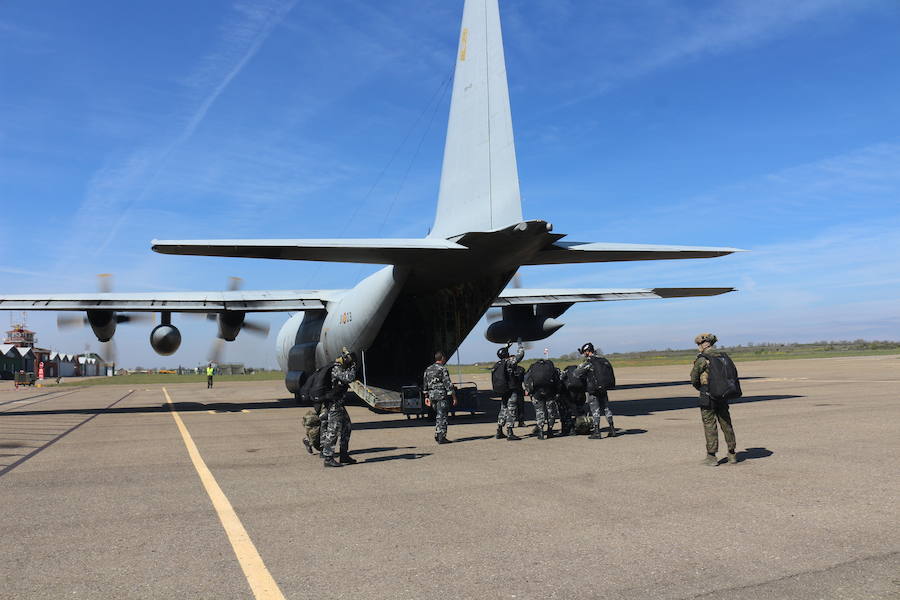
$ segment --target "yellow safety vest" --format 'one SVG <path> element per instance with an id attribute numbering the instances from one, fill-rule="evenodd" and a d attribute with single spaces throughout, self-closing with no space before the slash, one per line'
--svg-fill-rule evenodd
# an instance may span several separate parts
<path id="1" fill-rule="evenodd" d="M 207 376 L 212 376 L 214 373 L 214 368 L 212 367 L 207 367 L 206 372 Z"/>

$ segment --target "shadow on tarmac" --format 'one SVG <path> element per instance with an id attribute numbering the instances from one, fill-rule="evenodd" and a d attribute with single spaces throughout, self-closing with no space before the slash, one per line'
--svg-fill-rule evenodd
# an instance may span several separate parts
<path id="1" fill-rule="evenodd" d="M 359 462 L 358 464 L 360 465 L 383 462 L 394 460 L 411 460 L 423 458 L 431 455 L 431 453 L 406 453 L 402 454 L 379 457 L 369 458 Z"/>
<path id="2" fill-rule="evenodd" d="M 171 412 L 170 406 L 166 404 L 139 407 L 97 408 L 41 410 L 5 411 L 2 415 L 58 415 L 73 414 L 84 415 L 107 414 L 130 414 L 163 413 Z M 173 404 L 174 409 L 181 412 L 213 411 L 223 413 L 233 412 L 238 413 L 244 410 L 254 410 L 292 408 L 292 406 L 279 401 L 225 403 L 219 402 L 204 403 L 192 402 L 177 402 Z"/>
<path id="3" fill-rule="evenodd" d="M 450 441 L 457 443 L 473 441 L 477 441 L 489 439 L 493 439 L 495 435 L 491 435 L 475 436 L 471 436 L 459 438 L 455 438 Z"/>
<path id="4" fill-rule="evenodd" d="M 640 389 L 660 387 L 687 386 L 692 385 L 688 379 L 683 381 L 654 382 L 631 384 L 618 384 L 613 391 L 617 390 L 636 389 Z M 759 379 L 764 379 L 765 377 L 761 376 L 745 377 L 741 376 L 739 380 L 743 381 Z"/>
<path id="5" fill-rule="evenodd" d="M 641 416 L 663 411 L 685 409 L 698 407 L 698 396 L 689 396 L 687 397 L 671 397 L 618 401 L 610 401 L 610 408 L 615 416 Z M 805 397 L 798 395 L 760 395 L 758 396 L 745 396 L 739 399 L 730 401 L 730 405 L 746 403 L 792 399 Z"/>
<path id="6" fill-rule="evenodd" d="M 698 396 L 679 396 L 619 401 L 611 400 L 610 405 L 614 415 L 629 416 L 649 415 L 656 412 L 698 407 Z M 129 414 L 138 414 L 170 412 L 171 408 L 167 403 L 159 405 L 99 408 L 26 410 L 2 412 L 4 416 Z M 177 402 L 171 406 L 179 412 L 193 412 L 212 411 L 220 413 L 239 413 L 244 410 L 259 410 L 295 408 L 291 403 L 276 401 L 222 403 Z M 479 407 L 486 411 L 473 414 L 458 414 L 451 418 L 453 423 L 496 423 L 500 403 L 492 400 L 489 392 L 480 392 L 479 397 Z M 433 419 L 401 419 L 399 413 L 397 419 L 389 421 L 365 421 L 353 424 L 354 429 L 383 429 L 388 428 L 433 426 Z M 798 398 L 804 397 L 799 395 L 759 395 L 757 396 L 745 396 L 729 403 L 736 404 Z M 534 421 L 534 410 L 531 402 L 525 402 L 525 420 Z"/>
<path id="7" fill-rule="evenodd" d="M 746 460 L 750 460 L 770 457 L 774 454 L 773 451 L 763 447 L 751 447 L 753 448 L 748 448 L 744 451 L 740 451 L 736 452 L 736 458 L 739 463 Z"/>
<path id="8" fill-rule="evenodd" d="M 353 455 L 356 454 L 362 454 L 371 453 L 384 452 L 401 449 L 414 449 L 416 446 L 409 446 L 405 447 L 377 447 L 361 449 L 353 450 L 349 451 L 349 454 Z"/>

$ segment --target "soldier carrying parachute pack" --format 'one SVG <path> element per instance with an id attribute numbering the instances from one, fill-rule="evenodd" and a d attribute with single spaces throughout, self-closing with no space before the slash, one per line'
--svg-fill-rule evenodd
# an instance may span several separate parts
<path id="1" fill-rule="evenodd" d="M 539 440 L 545 439 L 544 425 L 547 425 L 546 437 L 552 437 L 554 421 L 552 414 L 557 411 L 551 410 L 550 403 L 554 402 L 559 384 L 559 373 L 553 362 L 548 359 L 539 359 L 529 367 L 524 376 L 524 385 L 526 393 L 531 396 L 535 411 L 536 419 L 536 435 Z"/>
<path id="2" fill-rule="evenodd" d="M 574 376 L 584 381 L 587 401 L 593 420 L 593 431 L 588 439 L 601 439 L 600 428 L 600 415 L 605 414 L 609 427 L 609 437 L 615 437 L 616 433 L 612 413 L 608 405 L 608 390 L 615 388 L 615 376 L 611 365 L 607 359 L 597 354 L 592 343 L 587 342 L 578 350 L 586 359 L 574 370 Z"/>

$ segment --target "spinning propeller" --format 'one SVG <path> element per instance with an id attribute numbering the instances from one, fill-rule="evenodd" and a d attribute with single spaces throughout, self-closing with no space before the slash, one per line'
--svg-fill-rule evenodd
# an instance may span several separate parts
<path id="1" fill-rule="evenodd" d="M 208 356 L 208 361 L 218 363 L 224 349 L 224 342 L 233 341 L 242 330 L 265 338 L 269 332 L 269 324 L 264 321 L 249 321 L 245 319 L 245 313 L 241 311 L 227 311 L 220 313 L 206 313 L 205 319 L 218 322 L 218 330 L 217 335 L 212 344 Z M 227 291 L 236 291 L 241 289 L 243 282 L 243 278 L 231 276 L 227 286 Z"/>
<path id="2" fill-rule="evenodd" d="M 63 314 L 57 315 L 57 325 L 59 330 L 69 330 L 77 328 L 91 327 L 101 344 L 101 353 L 105 361 L 115 363 L 117 354 L 116 348 L 113 338 L 117 325 L 124 323 L 144 323 L 153 321 L 152 315 L 144 313 L 119 314 L 112 311 L 100 310 L 88 310 L 85 316 Z M 112 274 L 98 274 L 97 279 L 97 287 L 99 293 L 110 293 L 112 289 Z"/>

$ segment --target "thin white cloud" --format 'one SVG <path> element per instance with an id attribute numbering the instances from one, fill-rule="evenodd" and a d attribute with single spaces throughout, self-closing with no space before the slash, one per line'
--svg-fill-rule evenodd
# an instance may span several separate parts
<path id="1" fill-rule="evenodd" d="M 563 102 L 546 110 L 558 110 L 601 95 L 630 81 L 669 67 L 762 44 L 788 35 L 798 27 L 820 18 L 838 18 L 847 13 L 864 10 L 875 4 L 873 0 L 850 2 L 846 0 L 798 0 L 790 2 L 779 0 L 758 0 L 751 2 L 728 0 L 712 3 L 701 9 L 694 5 L 648 0 L 624 4 L 612 3 L 580 8 L 597 13 L 609 12 L 620 18 L 605 19 L 609 22 L 592 36 L 590 45 L 583 45 L 582 50 L 594 68 L 577 73 L 578 89 L 587 90 L 571 95 Z M 531 41 L 532 53 L 538 48 L 553 52 L 546 35 L 539 33 L 545 22 L 530 23 L 516 14 L 513 22 L 519 35 Z M 579 18 L 579 12 L 566 10 L 558 14 L 570 17 L 564 27 L 572 29 L 572 20 Z M 622 13 L 634 15 L 635 23 L 623 27 Z M 590 21 L 604 23 L 603 18 Z"/>
<path id="2" fill-rule="evenodd" d="M 62 253 L 63 259 L 57 266 L 57 271 L 65 270 L 85 248 L 91 248 L 92 255 L 97 256 L 106 250 L 127 218 L 131 208 L 141 200 L 166 166 L 167 160 L 193 136 L 218 98 L 258 51 L 271 32 L 289 13 L 297 0 L 262 3 L 239 3 L 234 6 L 235 14 L 223 27 L 219 48 L 201 59 L 201 65 L 189 79 L 190 87 L 196 91 L 181 109 L 185 112 L 174 120 L 183 122 L 184 126 L 169 139 L 154 139 L 123 157 L 111 159 L 110 164 L 95 173 L 85 194 L 85 198 L 74 217 L 72 230 L 79 232 L 68 241 L 68 251 Z"/>

